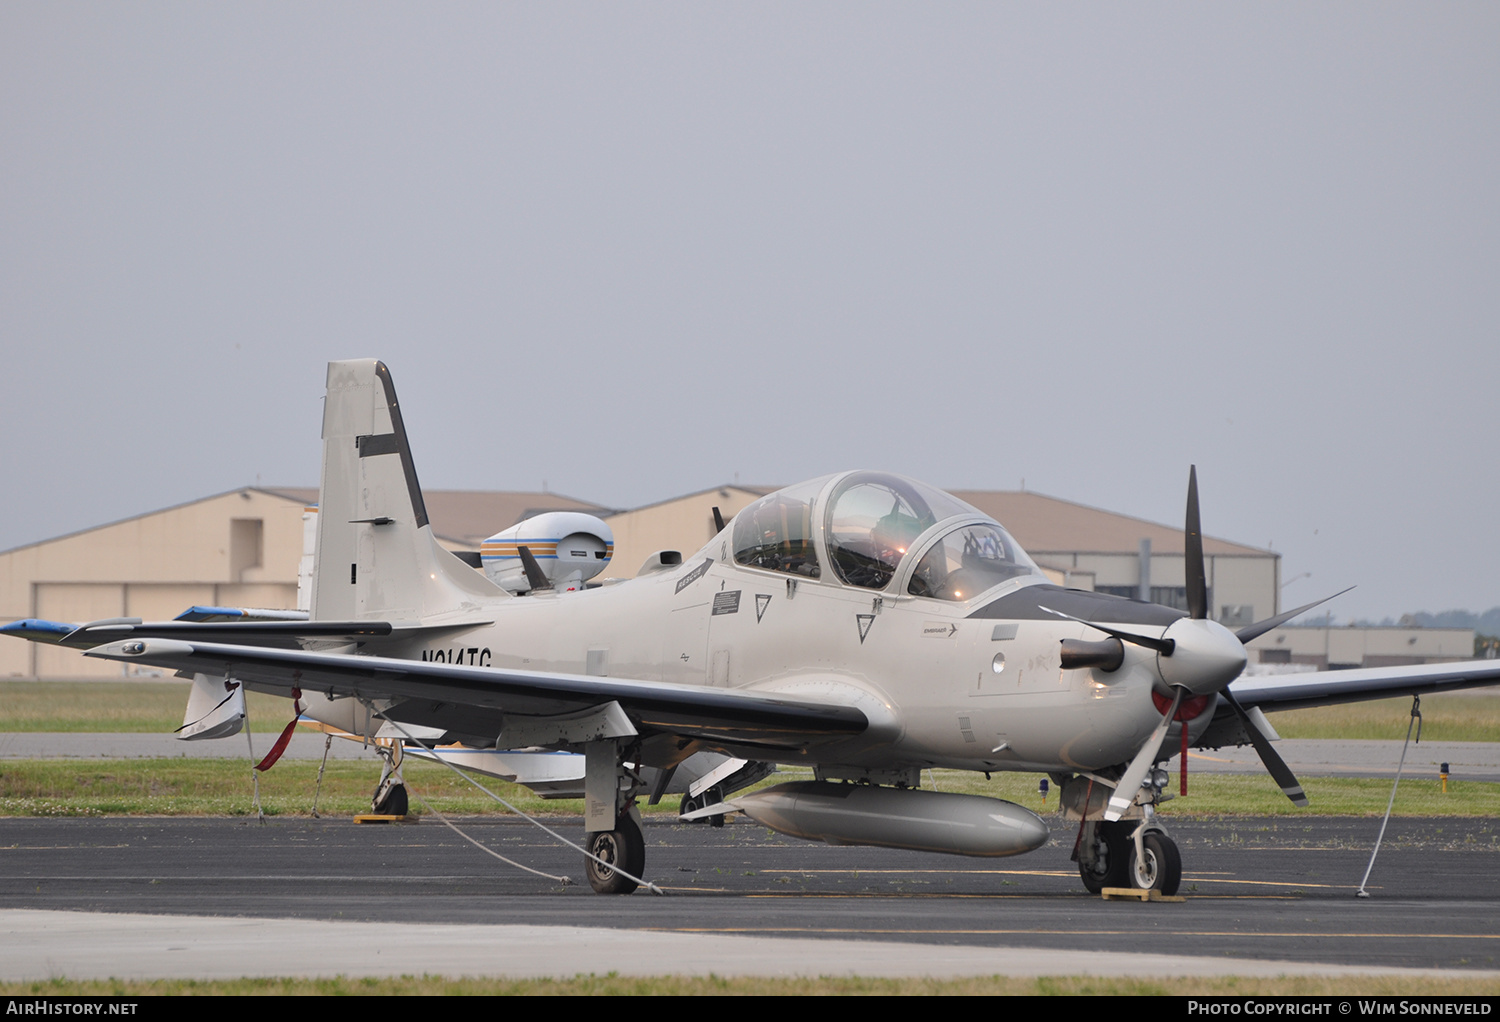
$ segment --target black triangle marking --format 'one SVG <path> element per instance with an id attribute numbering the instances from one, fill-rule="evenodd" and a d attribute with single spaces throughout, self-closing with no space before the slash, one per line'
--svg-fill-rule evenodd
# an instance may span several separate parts
<path id="1" fill-rule="evenodd" d="M 756 611 L 757 623 L 760 622 L 772 598 L 770 594 L 756 594 Z"/>
<path id="2" fill-rule="evenodd" d="M 858 625 L 860 641 L 862 645 L 876 616 L 872 614 L 858 614 L 856 616 Z"/>

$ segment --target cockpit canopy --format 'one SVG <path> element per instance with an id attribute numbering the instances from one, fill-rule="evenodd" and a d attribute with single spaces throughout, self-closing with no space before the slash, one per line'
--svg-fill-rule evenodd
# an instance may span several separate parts
<path id="1" fill-rule="evenodd" d="M 953 601 L 967 600 L 1011 579 L 1042 575 L 1036 566 L 999 524 L 975 508 L 935 488 L 896 475 L 872 472 L 854 472 L 814 480 L 773 493 L 739 512 L 733 528 L 734 559 L 739 564 L 814 579 L 822 579 L 825 569 L 845 585 L 872 590 L 888 590 L 896 579 L 906 594 Z"/>

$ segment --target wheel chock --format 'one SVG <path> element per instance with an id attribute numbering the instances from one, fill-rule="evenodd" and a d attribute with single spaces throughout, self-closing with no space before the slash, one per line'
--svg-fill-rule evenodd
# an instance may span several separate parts
<path id="1" fill-rule="evenodd" d="M 1120 888 L 1102 888 L 1101 893 L 1103 900 L 1134 900 L 1142 902 L 1155 902 L 1178 903 L 1185 902 L 1185 898 L 1179 895 L 1167 896 L 1154 889 Z"/>

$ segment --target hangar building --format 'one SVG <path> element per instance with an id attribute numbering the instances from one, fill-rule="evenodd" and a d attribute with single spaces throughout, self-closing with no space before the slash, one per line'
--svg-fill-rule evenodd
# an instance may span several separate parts
<path id="1" fill-rule="evenodd" d="M 76 623 L 119 617 L 163 621 L 194 605 L 295 608 L 304 514 L 318 493 L 314 488 L 243 488 L 0 552 L 0 623 L 28 617 Z M 1182 529 L 1029 492 L 949 491 L 1002 522 L 1056 583 L 1186 607 Z M 482 540 L 532 515 L 559 510 L 582 511 L 608 520 L 615 537 L 615 554 L 607 576 L 630 578 L 653 552 L 669 548 L 691 553 L 714 536 L 714 506 L 727 518 L 776 487 L 721 486 L 623 511 L 546 492 L 424 491 L 429 517 L 442 544 L 455 551 L 477 551 Z M 1231 628 L 1273 615 L 1279 610 L 1280 562 L 1276 552 L 1204 537 L 1211 605 L 1217 618 Z M 1386 656 L 1454 659 L 1471 655 L 1460 635 L 1429 651 L 1429 636 L 1421 629 L 1373 630 L 1402 632 L 1354 649 L 1352 632 L 1321 640 L 1289 627 L 1256 641 L 1270 651 L 1267 662 L 1325 664 L 1392 662 Z M 0 637 L 0 678 L 120 677 L 123 665 L 86 659 L 75 651 Z"/>

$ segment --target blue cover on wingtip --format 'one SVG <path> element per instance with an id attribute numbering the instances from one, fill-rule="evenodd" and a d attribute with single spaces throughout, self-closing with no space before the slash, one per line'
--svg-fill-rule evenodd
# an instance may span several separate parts
<path id="1" fill-rule="evenodd" d="M 36 641 L 55 643 L 59 643 L 76 629 L 76 625 L 39 619 L 22 619 L 0 626 L 0 633 L 12 635 Z"/>

